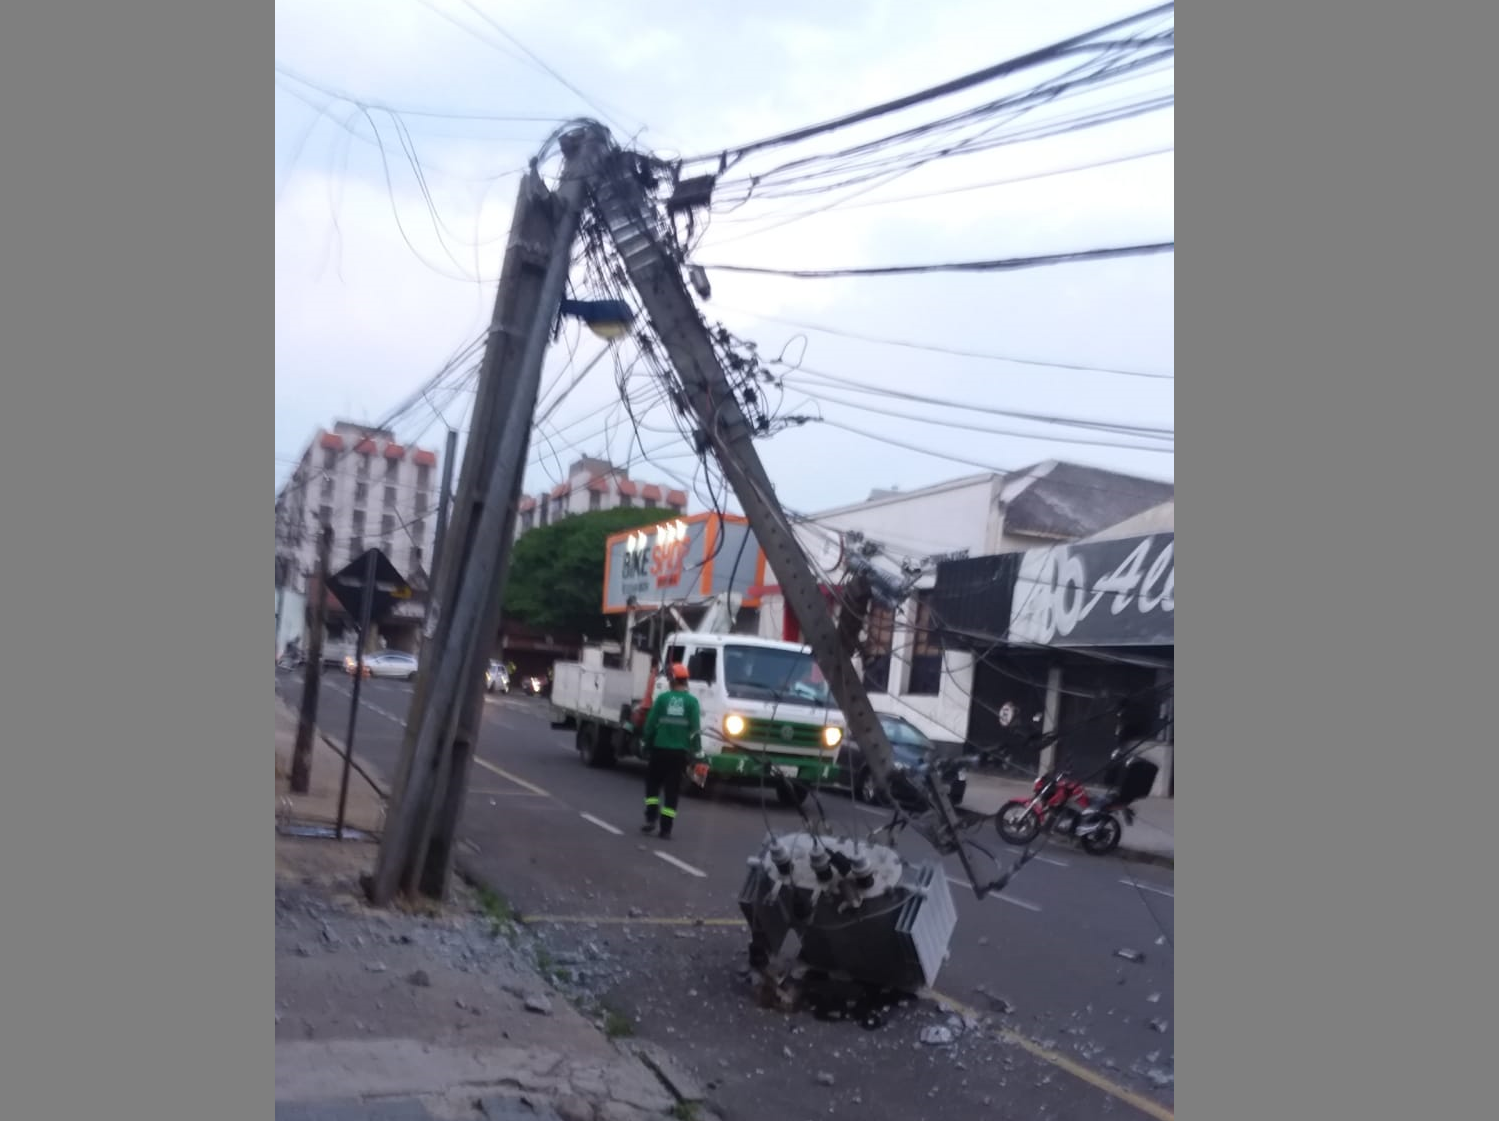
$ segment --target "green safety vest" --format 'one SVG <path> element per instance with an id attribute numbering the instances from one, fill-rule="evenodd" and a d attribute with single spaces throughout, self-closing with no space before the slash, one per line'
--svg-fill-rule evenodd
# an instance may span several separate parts
<path id="1" fill-rule="evenodd" d="M 697 698 L 685 691 L 670 690 L 658 696 L 653 703 L 643 730 L 643 742 L 647 748 L 688 751 L 696 755 L 700 749 L 700 707 Z"/>

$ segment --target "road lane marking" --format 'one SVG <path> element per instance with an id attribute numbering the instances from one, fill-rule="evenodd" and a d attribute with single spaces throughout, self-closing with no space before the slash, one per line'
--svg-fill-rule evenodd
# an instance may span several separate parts
<path id="1" fill-rule="evenodd" d="M 996 1027 L 991 1030 L 1001 1040 L 1019 1047 L 1036 1058 L 1068 1073 L 1157 1121 L 1174 1121 L 1174 1114 L 1170 1109 L 1123 1086 L 1066 1056 L 1041 1046 L 1020 1033 L 1006 1027 Z M 983 1014 L 976 1009 L 936 991 L 928 990 L 925 995 L 950 1011 L 975 1019 L 983 1019 Z"/>
<path id="2" fill-rule="evenodd" d="M 609 823 L 598 818 L 588 813 L 579 813 L 583 819 L 616 836 L 623 835 L 623 831 Z"/>
<path id="3" fill-rule="evenodd" d="M 1169 890 L 1153 886 L 1136 880 L 1126 879 L 1120 879 L 1119 883 L 1135 887 L 1141 890 L 1153 892 L 1174 900 L 1174 892 Z"/>
<path id="4" fill-rule="evenodd" d="M 1070 862 L 1038 855 L 1030 858 L 1038 862 L 1043 863 L 1062 868 L 1070 867 Z"/>
<path id="5" fill-rule="evenodd" d="M 535 798 L 543 796 L 535 792 L 527 790 L 510 789 L 480 790 L 471 788 L 468 792 L 470 796 L 483 796 L 493 798 Z"/>
<path id="6" fill-rule="evenodd" d="M 720 928 L 739 928 L 745 926 L 745 920 L 738 918 L 649 917 L 529 915 L 523 915 L 520 920 L 524 924 L 579 925 L 608 925 L 629 926 L 633 925 Z"/>
<path id="7" fill-rule="evenodd" d="M 1042 906 L 1001 892 L 985 896 L 986 899 L 995 899 L 1034 912 L 1042 912 Z M 949 883 L 970 890 L 974 890 L 974 885 L 963 879 L 949 875 L 946 877 Z"/>
<path id="8" fill-rule="evenodd" d="M 708 878 L 708 873 L 694 867 L 665 852 L 658 850 L 653 850 L 655 856 L 689 874 L 698 878 Z"/>
<path id="9" fill-rule="evenodd" d="M 474 762 L 495 774 L 537 795 L 550 798 L 551 796 L 547 791 L 492 764 L 476 755 Z"/>

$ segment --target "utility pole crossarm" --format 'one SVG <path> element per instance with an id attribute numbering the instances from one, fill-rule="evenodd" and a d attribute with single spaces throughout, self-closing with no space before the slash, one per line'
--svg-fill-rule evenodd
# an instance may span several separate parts
<path id="1" fill-rule="evenodd" d="M 857 743 L 881 787 L 888 790 L 894 762 L 893 750 L 823 597 L 819 582 L 807 560 L 752 443 L 753 433 L 674 258 L 661 244 L 648 200 L 618 154 L 595 183 L 595 199 L 630 278 L 678 376 L 685 401 L 700 427 L 700 436 L 712 448 L 741 505 L 845 719 L 853 741 Z M 930 792 L 951 847 L 957 849 L 955 814 L 943 790 L 935 782 Z"/>

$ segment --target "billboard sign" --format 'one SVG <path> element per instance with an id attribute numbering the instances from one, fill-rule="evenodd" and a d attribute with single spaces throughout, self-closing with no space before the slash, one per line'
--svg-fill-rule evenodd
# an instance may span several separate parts
<path id="1" fill-rule="evenodd" d="M 711 513 L 679 518 L 610 536 L 606 545 L 603 609 L 605 613 L 621 613 L 633 606 L 650 609 L 672 604 L 679 606 L 701 603 L 729 591 L 745 597 L 744 606 L 758 606 L 758 601 L 747 593 L 762 581 L 765 559 L 745 519 Z"/>
<path id="2" fill-rule="evenodd" d="M 1013 589 L 1009 637 L 1015 642 L 1059 646 L 1174 646 L 1174 532 L 1066 545 L 1021 552 Z"/>

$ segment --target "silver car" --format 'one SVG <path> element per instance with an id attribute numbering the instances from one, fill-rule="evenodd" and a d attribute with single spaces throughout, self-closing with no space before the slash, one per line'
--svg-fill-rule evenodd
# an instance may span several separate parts
<path id="1" fill-rule="evenodd" d="M 416 679 L 418 668 L 418 659 L 412 655 L 396 651 L 387 651 L 364 658 L 364 676 L 371 678 L 390 678 L 411 681 Z M 345 670 L 351 675 L 355 674 L 357 667 L 356 659 L 352 656 L 345 658 Z"/>

